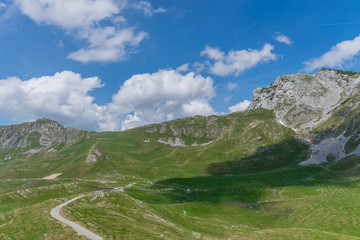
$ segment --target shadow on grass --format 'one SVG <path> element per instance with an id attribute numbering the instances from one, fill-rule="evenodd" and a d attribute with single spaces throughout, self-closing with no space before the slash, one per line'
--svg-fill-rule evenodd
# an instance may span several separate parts
<path id="1" fill-rule="evenodd" d="M 148 188 L 142 189 L 133 188 L 128 190 L 129 194 L 138 199 L 152 203 L 165 203 L 169 204 L 173 203 L 194 202 L 221 203 L 228 203 L 241 206 L 244 205 L 255 204 L 270 196 L 277 195 L 274 191 L 277 187 L 291 186 L 313 186 L 321 184 L 335 184 L 342 185 L 350 183 L 343 180 L 345 176 L 336 171 L 331 171 L 327 168 L 323 166 L 310 166 L 302 167 L 297 164 L 307 159 L 308 153 L 308 146 L 302 141 L 295 139 L 290 139 L 271 146 L 258 148 L 254 154 L 245 158 L 235 159 L 233 161 L 215 162 L 208 166 L 206 170 L 209 175 L 189 178 L 177 178 L 169 179 L 157 182 Z M 344 172 L 342 168 L 340 172 Z"/>

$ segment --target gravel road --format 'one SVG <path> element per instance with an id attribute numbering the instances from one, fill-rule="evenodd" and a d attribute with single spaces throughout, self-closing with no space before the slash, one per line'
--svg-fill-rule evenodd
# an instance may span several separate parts
<path id="1" fill-rule="evenodd" d="M 77 200 L 78 199 L 83 197 L 85 195 L 81 195 L 81 196 L 76 197 L 52 209 L 50 213 L 52 217 L 53 217 L 58 220 L 74 229 L 74 230 L 78 232 L 78 234 L 83 235 L 87 237 L 92 240 L 103 240 L 103 238 L 88 230 L 72 221 L 66 219 L 61 216 L 60 213 L 61 208 L 72 202 Z"/>

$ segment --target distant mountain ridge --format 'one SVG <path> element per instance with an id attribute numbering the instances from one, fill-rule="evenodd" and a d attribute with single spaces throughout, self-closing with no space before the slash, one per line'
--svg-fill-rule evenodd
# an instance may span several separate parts
<path id="1" fill-rule="evenodd" d="M 81 139 L 84 135 L 86 131 L 80 130 L 73 128 L 66 128 L 61 125 L 57 122 L 49 119 L 43 118 L 44 119 L 39 119 L 34 122 L 30 122 L 0 127 L 0 149 L 21 148 L 26 148 L 31 146 L 42 147 L 49 147 L 58 144 L 63 143 L 67 145 L 71 144 Z"/>

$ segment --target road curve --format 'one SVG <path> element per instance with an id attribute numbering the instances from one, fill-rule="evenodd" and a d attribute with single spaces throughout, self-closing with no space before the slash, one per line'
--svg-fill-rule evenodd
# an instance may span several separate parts
<path id="1" fill-rule="evenodd" d="M 51 216 L 58 220 L 74 229 L 78 234 L 83 235 L 87 237 L 92 240 L 103 240 L 103 238 L 88 230 L 72 221 L 66 219 L 61 216 L 60 213 L 61 208 L 72 202 L 77 200 L 78 199 L 83 197 L 85 195 L 81 195 L 81 196 L 76 197 L 64 203 L 59 205 L 51 210 L 50 215 L 51 213 Z"/>

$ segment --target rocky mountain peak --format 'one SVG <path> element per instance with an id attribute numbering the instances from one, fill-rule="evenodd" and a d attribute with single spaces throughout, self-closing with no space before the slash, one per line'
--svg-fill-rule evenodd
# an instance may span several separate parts
<path id="1" fill-rule="evenodd" d="M 279 76 L 273 83 L 266 87 L 256 89 L 253 94 L 253 99 L 248 109 L 264 108 L 274 111 L 279 122 L 293 128 L 300 130 L 311 129 L 328 119 L 331 115 L 332 111 L 338 107 L 341 103 L 345 101 L 355 92 L 359 89 L 360 73 L 342 71 L 331 69 L 321 69 L 315 74 L 302 74 L 302 73 Z"/>
<path id="2" fill-rule="evenodd" d="M 6 126 L 0 128 L 0 149 L 3 148 L 7 149 L 17 147 L 21 148 L 25 148 L 31 145 L 42 147 L 48 147 L 59 143 L 63 143 L 67 144 L 76 141 L 82 137 L 83 137 L 85 132 L 77 129 L 65 128 L 57 122 L 46 118 L 36 120 L 35 122 L 29 122 L 21 124 L 17 124 Z"/>

